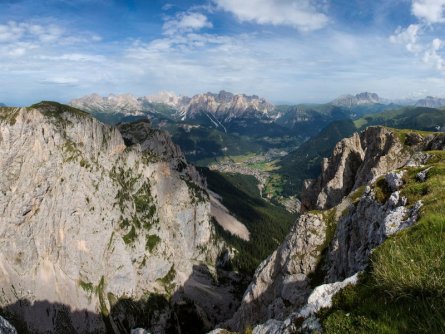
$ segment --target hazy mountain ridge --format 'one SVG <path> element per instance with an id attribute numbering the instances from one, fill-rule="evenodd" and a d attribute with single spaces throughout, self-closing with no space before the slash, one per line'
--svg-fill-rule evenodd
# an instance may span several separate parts
<path id="1" fill-rule="evenodd" d="M 418 100 L 415 104 L 415 106 L 423 107 L 436 108 L 444 107 L 445 105 L 445 98 L 441 98 L 437 97 L 427 96 L 426 98 Z"/>
<path id="2" fill-rule="evenodd" d="M 383 103 L 387 102 L 386 100 L 382 99 L 375 93 L 366 92 L 362 92 L 355 95 L 349 95 L 351 94 L 341 96 L 337 98 L 330 102 L 330 104 L 337 106 L 350 107 L 359 105 Z"/>
<path id="3" fill-rule="evenodd" d="M 70 101 L 70 105 L 91 112 L 120 113 L 138 115 L 147 111 L 153 111 L 153 104 L 164 104 L 177 109 L 177 119 L 192 118 L 196 118 L 199 113 L 210 113 L 216 117 L 218 121 L 224 121 L 231 118 L 241 116 L 245 113 L 251 115 L 257 112 L 264 114 L 273 109 L 273 105 L 258 96 L 249 96 L 242 94 L 234 94 L 221 90 L 218 94 L 210 93 L 199 94 L 192 97 L 178 96 L 171 92 L 161 92 L 156 95 L 139 97 L 129 94 L 116 95 L 112 94 L 106 97 L 102 97 L 97 94 L 93 94 Z"/>

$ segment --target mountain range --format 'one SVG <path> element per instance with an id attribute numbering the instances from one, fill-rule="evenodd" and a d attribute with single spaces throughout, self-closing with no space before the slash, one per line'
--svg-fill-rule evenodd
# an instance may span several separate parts
<path id="1" fill-rule="evenodd" d="M 101 121 L 111 124 L 149 118 L 153 125 L 164 129 L 172 135 L 173 139 L 183 150 L 188 160 L 202 165 L 226 155 L 239 155 L 254 151 L 268 152 L 271 148 L 290 151 L 320 131 L 331 122 L 337 120 L 356 118 L 361 115 L 390 109 L 395 106 L 374 102 L 382 100 L 375 94 L 367 93 L 358 94 L 347 107 L 340 103 L 340 99 L 335 103 L 316 105 L 276 106 L 264 99 L 254 95 L 234 94 L 224 91 L 217 93 L 209 93 L 199 94 L 192 97 L 179 97 L 172 93 L 164 92 L 154 96 L 138 97 L 131 95 L 111 95 L 104 97 L 95 94 L 70 101 L 72 106 L 89 112 Z"/>

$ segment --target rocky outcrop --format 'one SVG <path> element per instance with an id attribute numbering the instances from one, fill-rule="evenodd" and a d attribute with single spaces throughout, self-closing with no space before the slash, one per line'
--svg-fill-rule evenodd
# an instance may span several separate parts
<path id="1" fill-rule="evenodd" d="M 394 191 L 386 202 L 382 204 L 375 199 L 375 195 L 372 189 L 368 187 L 364 194 L 360 199 L 358 203 L 350 206 L 346 215 L 339 220 L 335 234 L 330 244 L 326 264 L 327 274 L 325 280 L 328 282 L 334 282 L 342 280 L 366 268 L 372 250 L 379 245 L 390 236 L 399 231 L 412 225 L 417 221 L 422 203 L 417 201 L 410 209 L 406 205 L 407 199 L 400 195 L 400 191 Z"/>
<path id="2" fill-rule="evenodd" d="M 199 294 L 190 283 L 196 265 L 209 265 L 209 271 L 215 262 L 218 250 L 210 220 L 210 203 L 207 194 L 185 162 L 178 148 L 161 131 L 146 132 L 146 138 L 139 138 L 137 130 L 146 129 L 146 123 L 127 130 L 124 139 L 118 129 L 104 125 L 79 110 L 53 103 L 42 103 L 29 108 L 3 110 L 0 119 L 0 264 L 1 307 L 7 308 L 23 321 L 31 332 L 51 332 L 55 330 L 55 323 L 62 320 L 79 333 L 106 330 L 101 315 L 107 317 L 121 298 L 136 300 L 147 298 L 154 293 L 168 297 L 176 293 L 179 288 L 188 285 L 189 299 L 193 300 L 193 293 Z M 111 328 L 117 332 L 125 318 L 109 318 Z M 227 292 L 224 302 L 231 303 L 231 294 Z M 60 320 L 56 315 L 65 314 Z M 162 333 L 162 328 L 154 332 Z"/>
<path id="3" fill-rule="evenodd" d="M 254 278 L 244 295 L 241 306 L 230 321 L 224 324 L 230 328 L 241 332 L 249 325 L 265 321 L 270 318 L 283 319 L 295 308 L 304 304 L 310 292 L 310 288 L 308 274 L 315 270 L 322 246 L 325 241 L 326 225 L 321 215 L 307 214 L 300 217 L 283 243 L 269 258 L 262 262 L 256 271 Z"/>
<path id="4" fill-rule="evenodd" d="M 271 319 L 263 324 L 260 324 L 254 327 L 252 331 L 253 334 L 282 334 L 305 333 L 318 333 L 322 332 L 322 327 L 316 316 L 317 312 L 324 308 L 328 308 L 332 306 L 332 299 L 334 295 L 347 286 L 357 284 L 358 280 L 358 273 L 342 281 L 321 285 L 315 288 L 308 298 L 307 302 L 304 307 L 295 312 L 291 313 L 286 319 L 282 320 Z"/>
<path id="5" fill-rule="evenodd" d="M 328 307 L 333 295 L 341 288 L 357 281 L 355 274 L 367 268 L 371 251 L 392 235 L 416 223 L 423 203 L 419 201 L 407 205 L 407 200 L 402 194 L 405 170 L 393 170 L 405 162 L 416 162 L 421 152 L 414 151 L 420 149 L 430 149 L 433 142 L 436 149 L 444 149 L 442 134 L 424 136 L 415 144 L 402 144 L 398 133 L 384 128 L 370 128 L 363 132 L 340 142 L 333 151 L 333 155 L 324 163 L 322 176 L 319 180 L 319 193 L 314 196 L 322 207 L 331 207 L 331 210 L 307 212 L 301 215 L 283 244 L 266 260 L 258 267 L 253 280 L 245 294 L 240 307 L 232 319 L 225 323 L 226 328 L 238 330 L 254 325 L 253 333 L 280 333 L 309 332 L 320 329 L 315 314 L 320 307 Z M 405 143 L 411 135 L 405 133 Z"/>
<path id="6" fill-rule="evenodd" d="M 410 158 L 414 149 L 424 144 L 425 138 L 421 139 L 420 143 L 409 149 L 401 141 L 397 133 L 383 127 L 370 127 L 359 134 L 355 133 L 352 137 L 344 139 L 335 146 L 332 156 L 323 160 L 321 176 L 317 179 L 305 181 L 301 197 L 303 206 L 306 210 L 315 209 L 329 209 L 340 203 L 342 199 L 352 191 L 386 173 L 404 165 Z"/>

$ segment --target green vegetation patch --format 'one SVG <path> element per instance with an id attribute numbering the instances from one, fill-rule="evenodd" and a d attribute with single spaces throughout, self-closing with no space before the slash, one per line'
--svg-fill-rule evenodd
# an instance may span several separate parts
<path id="1" fill-rule="evenodd" d="M 0 122 L 6 122 L 10 125 L 14 125 L 16 122 L 16 118 L 20 109 L 19 108 L 5 107 L 0 107 Z"/>
<path id="2" fill-rule="evenodd" d="M 136 213 L 138 216 L 144 227 L 148 230 L 150 229 L 152 223 L 156 213 L 156 206 L 154 202 L 153 198 L 151 194 L 151 187 L 147 179 L 132 197 L 135 205 Z"/>
<path id="3" fill-rule="evenodd" d="M 423 297 L 419 295 L 414 296 L 401 294 L 397 295 L 392 295 L 380 288 L 372 273 L 367 273 L 362 276 L 358 285 L 346 287 L 334 296 L 332 309 L 321 311 L 319 315 L 322 321 L 323 333 L 333 334 L 350 333 L 383 333 L 387 334 L 400 333 L 445 333 L 445 308 L 443 308 L 443 296 L 435 296 Z"/>
<path id="4" fill-rule="evenodd" d="M 370 115 L 366 115 L 359 119 L 353 122 L 358 129 L 364 129 L 365 127 L 377 125 L 400 129 L 413 129 L 423 131 L 435 131 L 437 125 L 443 125 L 445 120 L 445 110 L 423 107 L 406 107 L 393 110 L 390 110 Z M 401 140 L 403 144 L 407 132 L 413 132 L 413 130 L 407 130 L 404 132 L 399 132 Z"/>
<path id="5" fill-rule="evenodd" d="M 148 235 L 146 238 L 146 250 L 149 250 L 147 251 L 152 252 L 160 241 L 161 241 L 160 237 L 156 235 Z"/>
<path id="6" fill-rule="evenodd" d="M 352 203 L 357 203 L 363 195 L 366 187 L 367 186 L 363 185 L 358 188 L 353 192 L 349 195 L 349 197 Z"/>
<path id="7" fill-rule="evenodd" d="M 176 285 L 174 282 L 174 280 L 176 276 L 176 272 L 173 264 L 167 274 L 163 277 L 156 280 L 164 287 L 164 288 L 167 293 L 170 294 L 172 293 L 176 286 Z"/>
<path id="8" fill-rule="evenodd" d="M 382 204 L 386 203 L 392 193 L 384 177 L 384 176 L 378 178 L 374 185 L 373 189 L 375 194 L 375 199 Z"/>
<path id="9" fill-rule="evenodd" d="M 51 101 L 43 101 L 36 104 L 31 105 L 29 108 L 33 109 L 37 109 L 41 111 L 45 116 L 48 116 L 58 120 L 67 121 L 62 116 L 66 113 L 70 115 L 75 116 L 79 118 L 92 118 L 88 113 L 76 108 L 66 105 Z"/>
<path id="10" fill-rule="evenodd" d="M 62 147 L 62 151 L 64 156 L 64 162 L 69 162 L 75 160 L 77 160 L 82 154 L 80 150 L 77 147 L 76 143 L 68 139 L 67 139 L 63 145 Z"/>
<path id="11" fill-rule="evenodd" d="M 209 200 L 209 197 L 207 193 L 199 186 L 194 182 L 187 177 L 181 175 L 181 179 L 187 184 L 189 191 L 191 195 L 192 202 L 193 204 L 200 203 L 204 202 Z"/>
<path id="12" fill-rule="evenodd" d="M 137 237 L 137 235 L 136 230 L 134 225 L 133 225 L 128 233 L 123 236 L 123 240 L 125 243 L 126 244 L 130 244 L 134 242 Z"/>
<path id="13" fill-rule="evenodd" d="M 322 212 L 323 220 L 325 224 L 325 238 L 323 244 L 319 246 L 317 250 L 318 254 L 320 254 L 317 265 L 314 271 L 308 274 L 310 281 L 311 287 L 315 288 L 317 286 L 323 284 L 324 278 L 326 275 L 326 262 L 330 244 L 334 237 L 337 225 L 336 213 L 336 209 L 334 208 L 329 210 Z M 315 211 L 311 213 L 316 213 Z"/>
<path id="14" fill-rule="evenodd" d="M 121 215 L 119 226 L 122 229 L 130 230 L 122 238 L 127 245 L 133 243 L 137 237 L 139 231 L 143 228 L 146 232 L 150 231 L 152 226 L 159 221 L 156 215 L 156 206 L 151 191 L 151 186 L 147 178 L 138 188 L 136 185 L 141 176 L 135 175 L 131 169 L 125 169 L 121 167 L 116 168 L 114 165 L 109 174 L 111 179 L 119 186 L 118 191 L 115 197 L 116 201 L 115 205 L 118 205 L 122 213 L 131 211 L 131 218 L 123 218 Z"/>
<path id="15" fill-rule="evenodd" d="M 95 292 L 95 288 L 93 284 L 90 282 L 85 282 L 81 280 L 78 283 L 81 288 L 86 292 L 90 294 L 93 294 Z"/>
<path id="16" fill-rule="evenodd" d="M 115 199 L 116 199 L 119 206 L 122 212 L 125 210 L 125 203 L 131 200 L 131 196 L 133 191 L 133 188 L 137 181 L 138 177 L 134 175 L 132 170 L 130 169 L 125 170 L 123 167 L 118 167 L 114 166 L 109 173 L 110 178 L 119 186 L 118 192 Z"/>

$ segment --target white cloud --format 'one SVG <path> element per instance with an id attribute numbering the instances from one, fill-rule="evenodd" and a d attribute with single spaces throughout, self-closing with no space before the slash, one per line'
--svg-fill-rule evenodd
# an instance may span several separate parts
<path id="1" fill-rule="evenodd" d="M 173 8 L 174 6 L 174 5 L 170 3 L 167 3 L 163 5 L 162 8 L 163 11 L 167 11 Z"/>
<path id="2" fill-rule="evenodd" d="M 392 43 L 405 45 L 406 49 L 411 52 L 415 53 L 420 52 L 421 48 L 418 44 L 418 38 L 421 31 L 421 26 L 418 24 L 412 24 L 405 29 L 398 27 L 392 36 L 390 36 L 390 40 Z"/>
<path id="3" fill-rule="evenodd" d="M 443 58 L 438 52 L 443 46 L 443 41 L 437 38 L 435 38 L 431 43 L 430 47 L 424 52 L 423 57 L 422 59 L 424 63 L 429 65 L 435 68 L 440 71 L 445 71 L 445 62 Z"/>
<path id="4" fill-rule="evenodd" d="M 206 16 L 200 13 L 193 12 L 191 13 L 184 12 L 179 14 L 178 14 L 173 18 L 168 19 L 163 25 L 163 29 L 165 34 L 170 35 L 187 32 L 198 31 L 204 28 L 213 28 L 211 23 Z"/>
<path id="5" fill-rule="evenodd" d="M 37 57 L 38 59 L 42 60 L 61 61 L 82 62 L 94 62 L 99 63 L 103 62 L 107 60 L 105 56 L 99 55 L 90 54 L 78 53 L 72 53 L 70 54 L 65 54 L 53 56 L 42 55 Z"/>
<path id="6" fill-rule="evenodd" d="M 45 43 L 49 42 L 53 42 L 59 39 L 63 34 L 63 30 L 55 25 L 42 26 L 42 25 L 28 23 L 26 22 L 19 22 L 11 21 L 5 24 L 0 25 L 0 43 L 11 42 L 18 41 L 24 39 L 29 39 L 38 40 Z"/>
<path id="7" fill-rule="evenodd" d="M 252 0 L 248 1 L 230 0 L 213 0 L 219 8 L 232 13 L 241 21 L 246 21 L 255 22 L 259 24 L 267 24 L 289 26 L 302 31 L 310 31 L 323 28 L 328 22 L 328 17 L 319 10 L 315 1 L 311 0 Z"/>
<path id="8" fill-rule="evenodd" d="M 445 0 L 413 0 L 412 5 L 412 12 L 416 17 L 429 23 L 441 23 L 445 22 L 444 14 L 445 6 Z"/>
<path id="9" fill-rule="evenodd" d="M 42 81 L 42 83 L 49 84 L 55 84 L 60 85 L 71 86 L 79 83 L 79 78 L 70 77 L 62 76 L 54 76 L 56 77 L 51 77 Z"/>
<path id="10" fill-rule="evenodd" d="M 445 72 L 445 61 L 441 53 L 443 46 L 443 42 L 435 36 L 436 26 L 445 23 L 444 10 L 445 12 L 445 0 L 412 0 L 411 7 L 412 14 L 417 18 L 418 22 L 410 25 L 405 29 L 399 27 L 389 38 L 391 42 L 404 45 L 408 51 L 415 54 L 420 58 L 419 60 L 430 67 L 440 71 L 443 75 Z"/>

